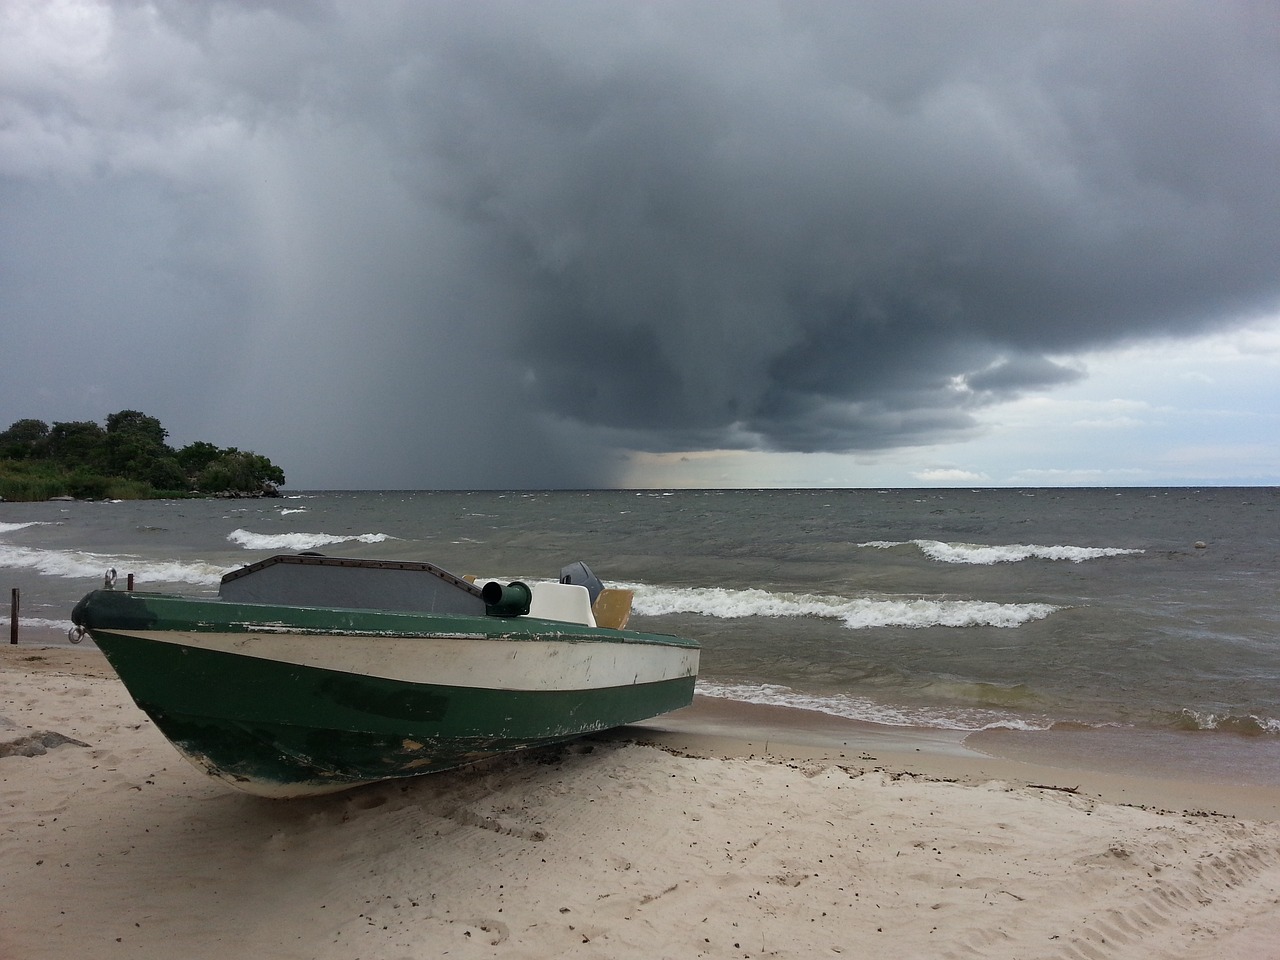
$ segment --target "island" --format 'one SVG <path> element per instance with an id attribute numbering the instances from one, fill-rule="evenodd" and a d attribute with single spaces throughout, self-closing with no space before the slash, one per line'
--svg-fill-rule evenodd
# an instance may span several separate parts
<path id="1" fill-rule="evenodd" d="M 285 484 L 285 473 L 265 456 L 231 447 L 224 448 L 201 440 L 176 449 L 167 443 L 168 432 L 158 419 L 135 410 L 123 410 L 105 417 L 105 426 L 93 421 L 55 422 L 51 425 L 39 419 L 19 419 L 0 434 L 0 501 L 37 501 L 63 497 L 79 499 L 148 499 L 203 496 L 242 497 L 279 496 L 279 487 Z"/>

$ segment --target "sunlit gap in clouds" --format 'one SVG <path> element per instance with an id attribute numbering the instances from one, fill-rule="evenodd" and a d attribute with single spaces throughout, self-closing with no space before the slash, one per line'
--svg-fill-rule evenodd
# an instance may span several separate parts
<path id="1" fill-rule="evenodd" d="M 798 454 L 742 450 L 630 455 L 626 485 L 639 487 L 976 486 L 1124 486 L 1240 483 L 1269 485 L 1280 481 L 1280 449 L 1261 437 L 1280 436 L 1280 319 L 1279 315 L 1230 330 L 1190 339 L 1138 344 L 1058 359 L 1082 365 L 1087 376 L 1070 385 L 997 405 L 981 413 L 981 433 L 963 444 L 947 444 L 868 454 Z"/>

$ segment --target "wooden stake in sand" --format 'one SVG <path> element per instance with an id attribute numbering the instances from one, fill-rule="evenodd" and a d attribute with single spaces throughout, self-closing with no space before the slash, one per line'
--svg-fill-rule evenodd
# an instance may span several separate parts
<path id="1" fill-rule="evenodd" d="M 19 588 L 12 588 L 11 599 L 10 638 L 10 644 L 18 644 L 19 602 Z"/>

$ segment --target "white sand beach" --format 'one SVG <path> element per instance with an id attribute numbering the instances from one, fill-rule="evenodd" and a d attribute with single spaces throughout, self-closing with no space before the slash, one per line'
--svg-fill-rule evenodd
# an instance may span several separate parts
<path id="1" fill-rule="evenodd" d="M 678 714 L 557 749 L 506 758 L 469 769 L 299 801 L 268 801 L 233 792 L 184 761 L 137 709 L 96 650 L 22 644 L 0 652 L 0 792 L 0 959 L 11 960 L 80 957 L 361 960 L 449 957 L 684 957 L 1280 958 L 1280 791 L 1276 787 L 1169 781 L 982 756 L 950 737 L 704 700 Z"/>

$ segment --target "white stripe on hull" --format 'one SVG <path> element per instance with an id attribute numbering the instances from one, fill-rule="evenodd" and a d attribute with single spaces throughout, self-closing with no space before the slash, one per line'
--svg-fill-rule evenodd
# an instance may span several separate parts
<path id="1" fill-rule="evenodd" d="M 114 634 L 310 667 L 414 683 L 499 690 L 556 691 L 624 686 L 695 676 L 700 662 L 697 648 L 606 641 L 510 640 L 469 637 L 414 638 L 356 635 L 175 631 L 111 630 Z"/>

